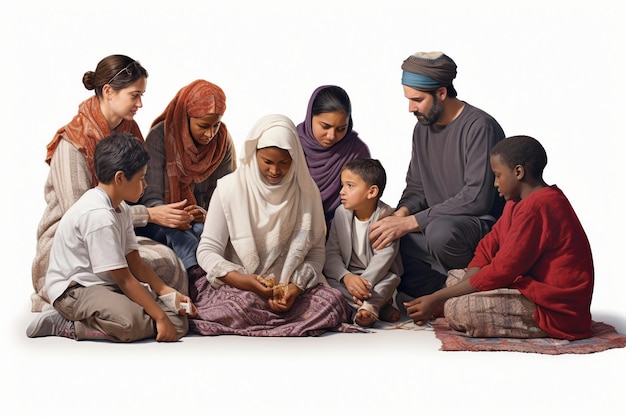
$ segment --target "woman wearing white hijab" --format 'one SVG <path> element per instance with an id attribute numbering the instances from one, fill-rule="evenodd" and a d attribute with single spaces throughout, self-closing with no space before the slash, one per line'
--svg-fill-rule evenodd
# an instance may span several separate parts
<path id="1" fill-rule="evenodd" d="M 204 231 L 197 252 L 198 263 L 208 274 L 192 284 L 192 296 L 198 309 L 198 318 L 191 323 L 195 332 L 206 335 L 227 334 L 270 336 L 295 336 L 318 335 L 326 331 L 354 331 L 353 327 L 345 323 L 349 318 L 347 306 L 340 293 L 328 286 L 322 272 L 325 259 L 325 220 L 319 191 L 309 173 L 295 126 L 290 119 L 282 115 L 267 115 L 258 121 L 248 135 L 238 169 L 219 180 L 208 210 Z M 283 288 L 284 293 L 275 290 Z"/>

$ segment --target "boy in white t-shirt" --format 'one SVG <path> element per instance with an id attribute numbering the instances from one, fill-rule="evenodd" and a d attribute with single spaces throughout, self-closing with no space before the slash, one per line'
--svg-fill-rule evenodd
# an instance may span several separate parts
<path id="1" fill-rule="evenodd" d="M 61 336 L 78 340 L 101 339 L 119 342 L 128 342 L 155 337 L 157 341 L 176 341 L 188 332 L 188 316 L 193 317 L 196 313 L 195 308 L 188 297 L 165 285 L 155 272 L 141 259 L 127 201 L 136 202 L 145 190 L 145 174 L 149 157 L 143 143 L 128 133 L 115 132 L 97 144 L 94 157 L 95 170 L 100 184 L 86 192 L 62 217 L 54 236 L 45 286 L 54 308 L 40 314 L 29 326 L 26 332 L 28 337 Z"/>
<path id="2" fill-rule="evenodd" d="M 326 245 L 326 257 L 324 272 L 331 286 L 341 291 L 351 306 L 355 309 L 354 322 L 362 327 L 370 327 L 379 319 L 386 321 L 398 321 L 401 313 L 392 305 L 392 296 L 400 282 L 402 266 L 398 253 L 398 240 L 381 250 L 373 250 L 369 237 L 369 230 L 372 223 L 388 215 L 392 214 L 394 210 L 380 199 L 386 184 L 386 172 L 377 159 L 355 159 L 345 164 L 341 173 L 342 187 L 340 191 L 341 205 L 336 209 Z"/>

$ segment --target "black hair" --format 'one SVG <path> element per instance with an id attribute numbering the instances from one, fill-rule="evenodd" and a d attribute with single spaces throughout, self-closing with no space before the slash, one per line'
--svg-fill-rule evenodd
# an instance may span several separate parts
<path id="1" fill-rule="evenodd" d="M 94 163 L 96 176 L 101 183 L 108 184 L 113 180 L 116 172 L 122 171 L 125 177 L 130 180 L 134 175 L 146 166 L 149 159 L 149 155 L 142 141 L 131 134 L 126 132 L 113 132 L 112 134 L 98 142 L 95 149 L 94 158 Z"/>
<path id="2" fill-rule="evenodd" d="M 348 117 L 351 115 L 351 103 L 348 95 L 344 89 L 338 86 L 331 85 L 324 88 L 318 92 L 312 104 L 311 112 L 312 116 L 330 112 L 341 111 L 345 112 Z"/>
<path id="3" fill-rule="evenodd" d="M 375 185 L 379 188 L 378 198 L 380 199 L 386 186 L 386 171 L 378 159 L 366 158 L 357 158 L 359 159 L 354 159 L 344 164 L 342 170 L 348 170 L 359 176 L 370 186 Z"/>
<path id="4" fill-rule="evenodd" d="M 520 165 L 524 167 L 525 171 L 538 180 L 542 179 L 543 171 L 547 163 L 547 155 L 543 146 L 535 139 L 530 136 L 519 135 L 506 138 L 497 143 L 490 152 L 490 156 L 499 156 L 504 164 L 511 168 Z"/>
<path id="5" fill-rule="evenodd" d="M 444 86 L 447 90 L 447 97 L 454 98 L 458 97 L 457 96 L 457 92 L 451 81 L 451 83 L 448 85 Z"/>

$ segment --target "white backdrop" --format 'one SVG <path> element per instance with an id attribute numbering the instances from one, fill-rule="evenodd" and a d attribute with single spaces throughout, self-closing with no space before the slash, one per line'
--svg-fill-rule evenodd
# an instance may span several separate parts
<path id="1" fill-rule="evenodd" d="M 147 91 L 136 119 L 144 134 L 179 88 L 200 77 L 222 86 L 228 98 L 225 118 L 239 149 L 251 125 L 266 113 L 285 113 L 297 124 L 303 120 L 310 93 L 321 84 L 338 84 L 351 95 L 355 128 L 388 170 L 388 186 L 382 199 L 395 206 L 403 188 L 414 119 L 402 94 L 400 63 L 414 51 L 442 50 L 458 63 L 457 87 L 459 98 L 487 111 L 501 123 L 507 135 L 526 134 L 541 140 L 548 153 L 547 182 L 558 184 L 570 199 L 587 232 L 592 245 L 597 277 L 592 310 L 594 318 L 608 321 L 626 334 L 624 259 L 626 228 L 621 216 L 625 201 L 622 188 L 624 131 L 622 127 L 625 65 L 625 7 L 618 0 L 575 1 L 528 0 L 523 2 L 487 1 L 327 1 L 218 1 L 134 2 L 111 0 L 106 2 L 21 0 L 1 14 L 2 81 L 1 99 L 5 149 L 0 153 L 3 185 L 2 204 L 5 244 L 2 254 L 4 277 L 2 333 L 6 348 L 28 369 L 28 358 L 19 352 L 25 330 L 9 318 L 26 314 L 30 306 L 30 265 L 34 255 L 36 227 L 44 208 L 43 187 L 48 170 L 44 162 L 45 148 L 55 131 L 75 115 L 78 104 L 92 93 L 82 87 L 82 75 L 105 56 L 120 52 L 140 61 L 149 73 Z"/>

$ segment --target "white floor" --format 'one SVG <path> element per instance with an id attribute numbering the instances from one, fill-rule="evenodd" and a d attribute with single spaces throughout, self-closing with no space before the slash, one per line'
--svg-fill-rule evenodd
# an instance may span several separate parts
<path id="1" fill-rule="evenodd" d="M 366 334 L 330 334 L 315 338 L 250 338 L 234 336 L 209 337 L 189 336 L 178 343 L 162 344 L 151 341 L 131 344 L 74 341 L 56 337 L 29 339 L 24 336 L 24 330 L 33 316 L 23 307 L 10 330 L 10 350 L 3 357 L 2 372 L 4 383 L 2 410 L 9 410 L 9 415 L 40 416 L 184 415 L 251 416 L 393 415 L 405 412 L 417 416 L 435 413 L 446 416 L 478 415 L 483 416 L 623 416 L 623 376 L 626 371 L 626 349 L 615 349 L 588 355 L 545 355 L 505 352 L 443 352 L 433 330 L 381 330 Z M 596 314 L 594 319 L 611 323 L 626 335 L 626 320 L 611 314 Z"/>

